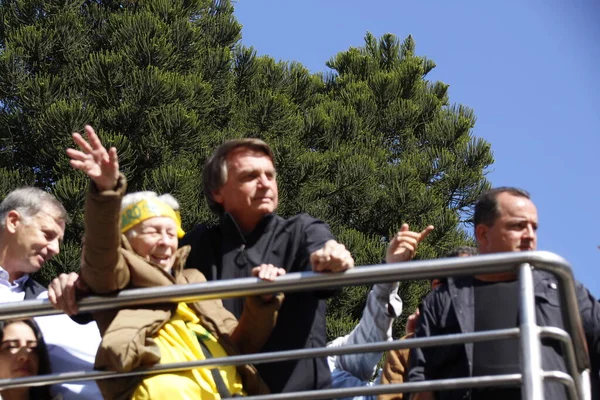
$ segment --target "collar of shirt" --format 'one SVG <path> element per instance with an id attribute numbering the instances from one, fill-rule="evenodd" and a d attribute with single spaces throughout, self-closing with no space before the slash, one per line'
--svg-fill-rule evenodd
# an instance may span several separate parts
<path id="1" fill-rule="evenodd" d="M 9 289 L 13 292 L 19 292 L 23 291 L 23 287 L 29 276 L 28 274 L 25 274 L 21 277 L 17 279 L 13 282 L 9 282 L 9 273 L 0 266 L 0 286 L 5 287 Z"/>
<path id="2" fill-rule="evenodd" d="M 220 224 L 224 238 L 228 241 L 236 245 L 243 245 L 252 246 L 269 228 L 271 222 L 275 220 L 275 213 L 266 214 L 263 218 L 253 230 L 253 231 L 246 234 L 242 232 L 234 218 L 230 213 L 224 212 L 220 218 Z"/>

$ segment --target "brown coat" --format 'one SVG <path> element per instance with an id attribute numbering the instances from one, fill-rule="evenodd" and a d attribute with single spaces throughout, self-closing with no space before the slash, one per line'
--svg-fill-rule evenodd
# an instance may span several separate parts
<path id="1" fill-rule="evenodd" d="M 183 269 L 189 250 L 189 246 L 178 249 L 172 275 L 161 268 L 149 263 L 134 253 L 125 236 L 121 235 L 119 225 L 121 199 L 126 190 L 126 179 L 121 175 L 116 190 L 99 193 L 92 183 L 86 200 L 85 211 L 85 237 L 81 270 L 81 276 L 95 294 L 107 294 L 114 293 L 125 289 L 164 286 L 207 281 L 201 273 L 194 269 Z M 98 324 L 103 339 L 96 356 L 95 368 L 101 370 L 129 371 L 154 365 L 160 361 L 160 351 L 152 338 L 171 317 L 176 307 L 176 303 L 163 303 L 97 312 L 94 316 Z M 229 355 L 257 352 L 267 340 L 276 321 L 278 310 L 284 297 L 279 296 L 267 303 L 257 297 L 249 298 L 239 323 L 232 314 L 223 307 L 221 300 L 210 300 L 188 304 L 200 319 L 202 326 L 213 334 Z M 106 399 L 128 399 L 144 377 L 98 380 L 98 385 Z M 268 394 L 268 389 L 252 365 L 245 365 L 237 368 L 248 394 Z"/>
<path id="2" fill-rule="evenodd" d="M 397 350 L 390 350 L 387 354 L 381 378 L 381 384 L 396 384 L 405 382 L 408 373 L 410 349 L 399 349 Z M 378 395 L 378 400 L 401 400 L 405 397 L 403 393 L 394 393 L 392 394 L 382 394 Z M 408 339 L 414 337 L 414 332 L 401 338 L 400 340 Z"/>

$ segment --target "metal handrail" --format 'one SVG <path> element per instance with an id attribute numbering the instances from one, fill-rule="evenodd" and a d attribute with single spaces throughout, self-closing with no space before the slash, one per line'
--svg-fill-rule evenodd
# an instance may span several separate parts
<path id="1" fill-rule="evenodd" d="M 569 263 L 563 258 L 553 253 L 542 251 L 529 252 L 503 253 L 479 256 L 417 261 L 406 263 L 387 264 L 355 268 L 340 274 L 320 274 L 311 272 L 293 273 L 280 277 L 274 282 L 263 282 L 256 278 L 244 278 L 240 279 L 126 290 L 113 296 L 93 297 L 85 298 L 79 302 L 80 312 L 97 311 L 123 306 L 154 304 L 162 302 L 189 302 L 221 298 L 229 298 L 265 294 L 281 291 L 286 292 L 301 291 L 404 280 L 430 279 L 434 277 L 485 274 L 505 272 L 518 272 L 518 265 L 525 263 L 533 264 L 534 268 L 553 273 L 561 284 L 558 289 L 566 307 L 561 307 L 566 330 L 573 338 L 578 368 L 582 370 L 589 368 L 589 359 L 587 353 L 587 347 L 579 313 L 574 286 L 574 278 Z M 19 318 L 59 314 L 63 312 L 54 309 L 47 300 L 30 300 L 21 302 L 0 304 L 0 318 Z"/>
<path id="2" fill-rule="evenodd" d="M 264 282 L 252 277 L 234 280 L 127 290 L 110 297 L 90 297 L 81 301 L 78 306 L 82 312 L 103 310 L 119 307 L 144 304 L 187 302 L 273 293 L 280 291 L 288 292 L 321 289 L 381 282 L 421 279 L 443 276 L 473 275 L 506 272 L 522 273 L 523 269 L 518 266 L 529 263 L 533 264 L 535 268 L 553 273 L 560 282 L 559 291 L 564 305 L 561 309 L 566 329 L 570 334 L 573 342 L 572 346 L 575 366 L 580 373 L 590 367 L 585 338 L 578 310 L 573 274 L 567 261 L 553 253 L 538 251 L 534 252 L 504 253 L 472 257 L 429 260 L 356 268 L 341 274 L 318 274 L 310 272 L 294 273 L 278 278 L 276 282 Z M 0 305 L 0 318 L 5 319 L 58 314 L 62 312 L 53 309 L 47 300 L 31 300 Z M 61 381 L 76 380 L 105 379 L 113 372 L 94 372 L 78 377 L 76 373 L 51 374 L 44 377 L 56 375 Z M 260 356 L 266 356 L 270 353 L 227 357 L 227 365 L 234 365 L 260 362 Z M 292 351 L 288 353 L 316 352 L 312 357 L 326 355 L 317 350 L 323 350 L 330 354 L 345 354 L 345 347 L 335 349 L 304 349 Z M 23 387 L 59 382 L 55 380 L 40 382 L 41 376 L 15 379 L 23 382 Z M 443 335 L 434 338 L 412 339 L 405 345 L 396 348 L 424 347 L 425 343 L 419 340 L 433 339 L 440 346 Z M 431 389 L 422 389 L 419 383 L 406 383 L 401 391 L 436 390 L 442 381 L 438 380 Z M 485 340 L 477 336 L 488 332 L 461 334 L 463 342 Z M 0 380 L 0 388 L 12 387 L 7 380 Z M 200 362 L 184 363 L 186 369 L 193 365 L 204 365 Z M 520 332 L 518 328 L 503 331 L 509 332 L 511 336 Z M 520 383 L 526 384 L 520 374 L 514 374 Z M 465 382 L 485 377 L 459 379 Z M 165 366 L 155 366 L 146 372 L 160 369 Z M 213 359 L 205 365 L 213 365 L 219 359 Z M 136 371 L 118 376 L 145 372 Z M 581 389 L 575 391 L 581 394 Z"/>
<path id="3" fill-rule="evenodd" d="M 561 329 L 554 327 L 540 327 L 539 332 L 540 338 L 548 338 L 556 340 L 561 344 L 561 346 L 565 360 L 565 364 L 571 376 L 576 377 L 578 373 L 573 345 L 568 333 Z M 583 382 L 576 380 L 575 384 L 580 394 L 579 398 L 587 398 L 584 394 Z"/>
<path id="4" fill-rule="evenodd" d="M 577 383 L 574 378 L 570 375 L 561 371 L 544 371 L 542 374 L 542 381 L 557 381 L 565 386 L 567 390 L 569 397 L 573 399 L 584 399 L 583 393 L 578 392 Z"/>
<path id="5" fill-rule="evenodd" d="M 283 400 L 326 399 L 340 397 L 350 397 L 364 395 L 375 395 L 379 394 L 404 393 L 427 391 L 491 387 L 516 387 L 522 383 L 521 374 L 513 374 L 490 376 L 445 379 L 437 380 L 396 384 L 376 385 L 368 387 L 361 387 L 330 389 L 261 395 L 244 397 L 244 399 L 253 400 Z M 19 380 L 24 381 L 30 378 L 14 378 L 15 381 Z M 554 378 L 554 374 L 549 377 Z"/>
<path id="6" fill-rule="evenodd" d="M 542 372 L 541 357 L 541 345 L 538 328 L 536 321 L 533 275 L 529 263 L 523 263 L 519 268 L 520 301 L 519 314 L 519 323 L 521 331 L 520 339 L 521 353 L 523 356 L 521 360 L 521 370 L 523 382 L 522 389 L 525 399 L 544 399 L 544 394 L 543 382 L 540 378 Z"/>
<path id="7" fill-rule="evenodd" d="M 71 382 L 140 376 L 171 372 L 178 372 L 192 368 L 209 367 L 218 367 L 226 365 L 238 366 L 248 364 L 258 364 L 279 361 L 285 361 L 308 358 L 359 353 L 378 352 L 392 350 L 444 346 L 453 344 L 472 343 L 505 339 L 513 339 L 519 337 L 519 328 L 505 329 L 471 333 L 443 335 L 424 338 L 413 338 L 406 340 L 383 341 L 366 344 L 347 345 L 339 347 L 311 349 L 304 349 L 246 355 L 239 355 L 184 362 L 157 365 L 151 368 L 123 373 L 105 371 L 83 372 L 70 372 L 44 375 L 13 379 L 0 379 L 0 388 L 7 389 L 24 386 L 39 386 L 69 381 Z M 568 334 L 560 329 L 552 327 L 544 327 L 540 329 L 542 337 L 547 337 L 563 341 L 568 338 Z M 400 389 L 390 390 L 386 384 L 387 390 L 375 394 L 404 392 L 404 385 Z M 567 345 L 571 344 L 571 351 L 570 356 L 574 357 L 571 341 L 566 341 Z M 569 368 L 570 376 L 577 372 Z M 517 374 L 519 378 L 519 384 L 522 383 L 521 374 Z M 360 394 L 373 394 L 371 390 Z M 437 384 L 444 380 L 436 380 Z M 484 380 L 489 384 L 489 380 Z"/>
<path id="8" fill-rule="evenodd" d="M 506 329 L 472 333 L 443 335 L 424 338 L 412 338 L 408 340 L 385 341 L 366 344 L 345 345 L 338 347 L 307 349 L 303 349 L 219 357 L 201 360 L 156 365 L 150 368 L 121 373 L 109 371 L 79 372 L 73 372 L 35 376 L 16 379 L 0 379 L 0 388 L 11 388 L 18 387 L 20 383 L 26 386 L 38 386 L 57 383 L 63 380 L 76 381 L 99 380 L 120 377 L 130 377 L 170 372 L 177 372 L 192 368 L 218 367 L 228 365 L 238 366 L 248 364 L 258 364 L 328 356 L 333 355 L 341 355 L 368 352 L 377 352 L 391 350 L 425 347 L 432 347 L 455 344 L 462 344 L 466 342 L 478 342 L 503 339 L 517 338 L 519 334 L 519 328 Z"/>

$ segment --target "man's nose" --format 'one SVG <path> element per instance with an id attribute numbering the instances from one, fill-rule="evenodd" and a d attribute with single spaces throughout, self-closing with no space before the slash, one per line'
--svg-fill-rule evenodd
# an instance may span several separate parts
<path id="1" fill-rule="evenodd" d="M 49 258 L 50 258 L 59 254 L 60 250 L 60 243 L 58 239 L 54 239 L 49 243 L 48 248 Z"/>
<path id="2" fill-rule="evenodd" d="M 536 232 L 532 224 L 528 224 L 526 229 L 525 232 L 525 237 L 533 240 L 536 236 Z"/>
<path id="3" fill-rule="evenodd" d="M 262 173 L 259 177 L 259 185 L 263 187 L 267 187 L 269 184 L 269 179 L 265 173 Z"/>

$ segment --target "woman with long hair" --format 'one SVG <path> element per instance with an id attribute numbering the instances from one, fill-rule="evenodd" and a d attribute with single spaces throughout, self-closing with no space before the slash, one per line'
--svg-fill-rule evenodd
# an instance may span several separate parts
<path id="1" fill-rule="evenodd" d="M 17 378 L 51 373 L 48 351 L 41 332 L 37 324 L 31 319 L 24 320 L 12 320 L 0 321 L 0 379 Z M 39 387 L 26 387 L 3 390 L 0 394 L 1 400 L 51 400 L 49 385 Z"/>

